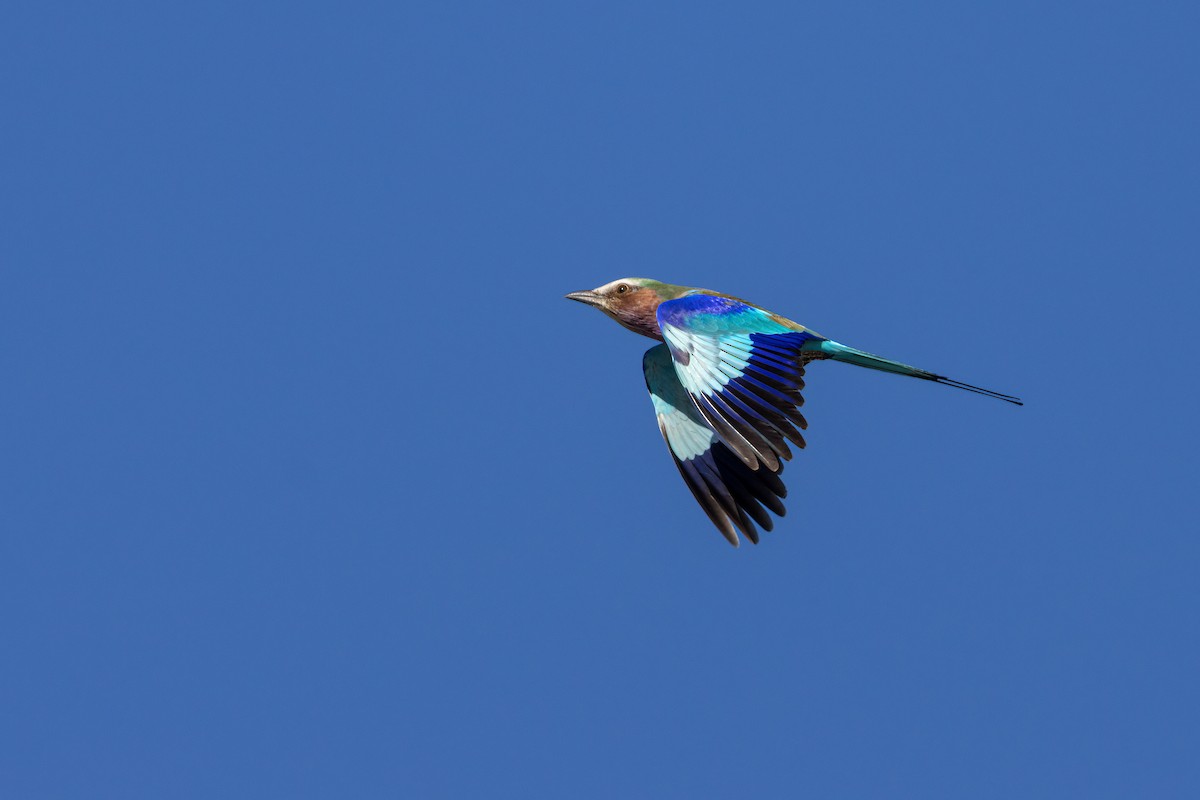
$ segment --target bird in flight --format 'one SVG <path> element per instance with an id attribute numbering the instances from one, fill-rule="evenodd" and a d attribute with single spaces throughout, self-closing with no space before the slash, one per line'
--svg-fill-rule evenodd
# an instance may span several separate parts
<path id="1" fill-rule="evenodd" d="M 738 530 L 756 545 L 760 539 L 755 523 L 768 531 L 774 527 L 769 511 L 783 517 L 786 489 L 780 477 L 785 462 L 793 457 L 789 443 L 803 449 L 806 421 L 800 412 L 805 368 L 810 361 L 828 359 L 935 382 L 1022 405 L 1022 400 L 861 351 L 824 337 L 799 324 L 734 297 L 709 290 L 673 285 L 642 278 L 622 278 L 594 289 L 569 293 L 565 297 L 597 308 L 629 330 L 662 342 L 644 353 L 643 369 L 661 432 L 685 482 L 709 518 L 733 546 L 739 546 Z"/>

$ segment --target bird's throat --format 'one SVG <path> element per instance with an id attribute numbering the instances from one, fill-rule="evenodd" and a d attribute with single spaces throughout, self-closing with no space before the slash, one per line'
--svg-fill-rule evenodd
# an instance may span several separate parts
<path id="1" fill-rule="evenodd" d="M 657 319 L 657 308 L 662 301 L 652 292 L 643 292 L 641 297 L 632 298 L 620 307 L 606 311 L 612 318 L 624 327 L 633 332 L 659 341 L 663 340 Z"/>

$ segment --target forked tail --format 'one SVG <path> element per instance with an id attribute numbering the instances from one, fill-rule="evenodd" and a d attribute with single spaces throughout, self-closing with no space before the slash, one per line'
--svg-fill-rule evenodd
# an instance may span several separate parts
<path id="1" fill-rule="evenodd" d="M 1009 402 L 1018 405 L 1024 405 L 1019 398 L 958 381 L 920 369 L 854 349 L 830 340 L 813 340 L 805 344 L 804 349 L 817 351 L 834 360 L 882 371 L 924 379 Z"/>

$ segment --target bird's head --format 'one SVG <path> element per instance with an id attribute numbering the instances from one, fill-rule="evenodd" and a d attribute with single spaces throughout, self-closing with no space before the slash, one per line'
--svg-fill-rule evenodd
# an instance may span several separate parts
<path id="1" fill-rule="evenodd" d="M 591 290 L 568 293 L 565 298 L 596 307 L 628 329 L 651 338 L 661 339 L 656 314 L 659 304 L 667 300 L 675 299 L 690 291 L 690 287 L 677 286 L 643 278 L 623 278 Z"/>

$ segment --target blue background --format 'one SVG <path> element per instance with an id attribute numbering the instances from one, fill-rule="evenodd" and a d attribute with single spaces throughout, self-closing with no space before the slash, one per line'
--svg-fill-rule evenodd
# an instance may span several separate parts
<path id="1" fill-rule="evenodd" d="M 1198 294 L 1200 15 L 1194 3 L 653 4 L 633 3 L 96 4 L 12 2 L 0 14 L 0 471 L 0 794 L 6 797 L 470 797 L 475 796 L 1200 797 L 1194 313 Z M 639 367 L 645 341 L 561 295 L 633 274 L 743 295 L 849 344 L 1026 398 L 1025 408 L 833 363 L 809 368 L 809 447 L 788 467 L 790 515 L 757 547 L 729 548 L 692 501 L 660 441 Z"/>

